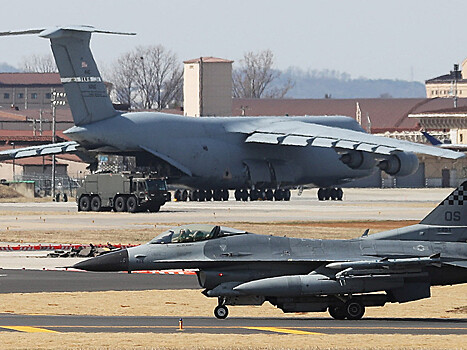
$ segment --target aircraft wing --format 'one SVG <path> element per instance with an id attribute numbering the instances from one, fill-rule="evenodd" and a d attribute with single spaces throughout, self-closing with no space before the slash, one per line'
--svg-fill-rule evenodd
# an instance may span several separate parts
<path id="1" fill-rule="evenodd" d="M 276 121 L 267 125 L 259 126 L 252 131 L 248 132 L 244 130 L 239 132 L 248 133 L 245 143 L 256 143 L 271 144 L 287 146 L 312 146 L 346 150 L 344 149 L 360 151 L 382 155 L 389 155 L 397 151 L 418 153 L 453 159 L 457 159 L 465 156 L 463 153 L 431 146 L 369 134 L 362 132 L 347 129 L 297 121 Z"/>
<path id="2" fill-rule="evenodd" d="M 66 141 L 68 142 L 55 143 L 43 145 L 12 149 L 0 151 L 0 161 L 30 157 L 37 156 L 42 156 L 56 154 L 71 153 L 76 151 L 79 144 L 74 141 Z"/>

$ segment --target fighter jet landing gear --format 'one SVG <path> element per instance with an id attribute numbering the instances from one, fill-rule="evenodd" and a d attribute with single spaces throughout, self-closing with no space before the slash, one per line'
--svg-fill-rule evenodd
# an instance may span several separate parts
<path id="1" fill-rule="evenodd" d="M 221 319 L 225 319 L 228 315 L 228 309 L 224 304 L 224 299 L 223 297 L 219 297 L 218 300 L 218 305 L 214 310 L 214 314 L 216 318 Z"/>
<path id="2" fill-rule="evenodd" d="M 343 197 L 343 192 L 342 188 L 320 188 L 317 193 L 319 201 L 330 200 L 336 200 L 341 201 Z"/>
<path id="3" fill-rule="evenodd" d="M 360 301 L 353 299 L 349 299 L 347 302 L 340 305 L 329 306 L 328 311 L 331 316 L 335 319 L 340 320 L 348 319 L 349 320 L 358 320 L 362 318 L 365 312 L 365 307 Z"/>

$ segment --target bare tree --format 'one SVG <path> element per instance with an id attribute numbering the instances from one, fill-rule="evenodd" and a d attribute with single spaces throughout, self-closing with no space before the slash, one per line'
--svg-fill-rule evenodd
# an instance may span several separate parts
<path id="1" fill-rule="evenodd" d="M 182 95 L 183 71 L 181 64 L 178 60 L 177 56 L 159 44 L 158 46 L 137 47 L 136 49 L 121 56 L 114 65 L 110 77 L 115 92 L 115 96 L 118 102 L 125 103 L 142 108 L 149 109 L 156 109 L 160 110 L 172 104 L 177 104 L 181 102 Z"/>
<path id="2" fill-rule="evenodd" d="M 283 98 L 289 90 L 293 87 L 293 83 L 289 80 L 283 84 L 277 85 L 276 81 L 280 76 L 280 72 L 273 69 L 274 60 L 274 56 L 271 50 L 265 50 L 257 53 L 251 52 L 245 53 L 243 59 L 240 61 L 241 67 L 233 71 L 233 95 L 237 98 Z"/>
<path id="3" fill-rule="evenodd" d="M 131 106 L 135 104 L 136 90 L 136 64 L 135 55 L 130 52 L 124 54 L 118 58 L 114 66 L 109 75 L 109 80 L 112 82 L 114 94 L 116 101 Z"/>
<path id="4" fill-rule="evenodd" d="M 183 79 L 183 70 L 176 55 L 169 50 L 167 50 L 161 45 L 158 46 L 138 47 L 135 52 L 136 58 L 136 78 L 135 82 L 141 98 L 143 108 L 155 108 L 160 110 L 166 107 L 175 100 L 180 99 L 181 95 Z"/>
<path id="5" fill-rule="evenodd" d="M 45 54 L 47 55 L 33 55 L 23 58 L 21 65 L 21 70 L 24 72 L 47 73 L 54 73 L 58 72 L 58 70 L 54 60 L 51 55 Z"/>

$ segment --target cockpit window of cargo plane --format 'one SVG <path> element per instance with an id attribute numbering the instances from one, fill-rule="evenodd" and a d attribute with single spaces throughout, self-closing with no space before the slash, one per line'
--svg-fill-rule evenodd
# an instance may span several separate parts
<path id="1" fill-rule="evenodd" d="M 247 234 L 247 232 L 232 228 L 219 226 L 198 224 L 191 224 L 189 225 L 185 225 L 170 229 L 162 233 L 149 242 L 149 244 L 168 244 L 175 243 L 194 242 L 207 240 L 227 236 L 243 234 Z"/>

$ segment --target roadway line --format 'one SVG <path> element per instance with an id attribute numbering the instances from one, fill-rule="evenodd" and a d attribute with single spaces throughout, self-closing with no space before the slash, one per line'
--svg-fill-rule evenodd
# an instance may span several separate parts
<path id="1" fill-rule="evenodd" d="M 0 328 L 10 329 L 13 330 L 21 332 L 32 333 L 61 333 L 59 332 L 42 328 L 26 326 L 0 326 Z"/>
<path id="2" fill-rule="evenodd" d="M 301 330 L 291 329 L 286 328 L 268 327 L 244 327 L 242 328 L 253 330 L 267 331 L 271 332 L 282 333 L 292 334 L 307 335 L 324 335 L 324 333 L 312 332 L 305 331 Z"/>

